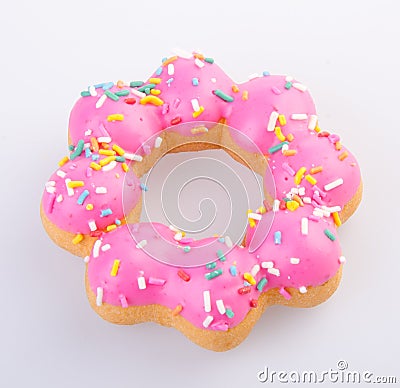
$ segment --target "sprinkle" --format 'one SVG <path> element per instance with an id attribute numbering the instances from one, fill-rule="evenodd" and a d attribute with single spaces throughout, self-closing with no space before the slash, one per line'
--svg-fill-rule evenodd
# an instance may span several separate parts
<path id="1" fill-rule="evenodd" d="M 84 186 L 84 182 L 82 181 L 72 181 L 70 180 L 67 184 L 68 187 L 72 189 L 75 188 L 82 187 Z"/>
<path id="2" fill-rule="evenodd" d="M 220 300 L 216 300 L 216 305 L 218 310 L 220 314 L 225 314 L 226 310 L 225 305 L 224 307 L 224 303 L 222 299 L 218 299 Z"/>
<path id="3" fill-rule="evenodd" d="M 290 259 L 290 263 L 294 265 L 296 265 L 300 263 L 300 259 L 299 258 L 295 258 L 293 257 L 291 258 Z"/>
<path id="4" fill-rule="evenodd" d="M 251 287 L 249 286 L 245 286 L 243 287 L 242 287 L 238 289 L 238 293 L 241 295 L 247 294 L 251 292 Z"/>
<path id="5" fill-rule="evenodd" d="M 302 295 L 303 294 L 307 293 L 307 288 L 305 286 L 301 286 L 300 288 L 299 286 L 299 291 Z"/>
<path id="6" fill-rule="evenodd" d="M 294 211 L 298 209 L 300 205 L 299 202 L 292 200 L 286 202 L 286 208 L 291 211 L 293 212 Z"/>
<path id="7" fill-rule="evenodd" d="M 261 267 L 265 269 L 273 268 L 274 264 L 272 261 L 265 261 L 261 263 Z"/>
<path id="8" fill-rule="evenodd" d="M 207 263 L 206 266 L 207 269 L 214 269 L 216 266 L 217 265 L 216 262 L 209 262 L 211 263 Z"/>
<path id="9" fill-rule="evenodd" d="M 317 180 L 313 177 L 311 175 L 307 174 L 305 177 L 305 178 L 311 185 L 315 185 L 317 182 Z"/>
<path id="10" fill-rule="evenodd" d="M 205 63 L 204 65 L 204 61 L 203 63 L 199 58 L 195 58 L 195 62 L 194 60 L 196 66 L 200 68 L 204 67 Z"/>
<path id="11" fill-rule="evenodd" d="M 347 261 L 346 260 L 345 256 L 340 256 L 339 259 L 339 263 L 343 264 Z"/>
<path id="12" fill-rule="evenodd" d="M 251 299 L 250 302 L 250 306 L 253 308 L 257 308 L 258 304 L 258 300 L 256 299 Z"/>
<path id="13" fill-rule="evenodd" d="M 192 134 L 203 133 L 207 133 L 209 129 L 204 126 L 198 126 L 200 127 L 191 128 L 191 132 Z"/>
<path id="14" fill-rule="evenodd" d="M 140 189 L 145 192 L 149 191 L 148 190 L 148 188 L 144 183 L 140 183 Z"/>
<path id="15" fill-rule="evenodd" d="M 183 309 L 183 306 L 180 304 L 178 304 L 172 311 L 172 315 L 175 316 L 179 315 Z"/>
<path id="16" fill-rule="evenodd" d="M 348 157 L 349 155 L 347 151 L 345 151 L 339 155 L 338 158 L 341 162 L 342 161 Z"/>
<path id="17" fill-rule="evenodd" d="M 89 191 L 88 190 L 84 190 L 80 195 L 78 198 L 77 202 L 79 205 L 83 205 L 83 204 L 85 200 L 89 195 Z M 70 183 L 72 183 L 71 181 Z"/>
<path id="18" fill-rule="evenodd" d="M 271 89 L 274 94 L 279 95 L 282 93 L 280 89 L 274 86 L 271 88 Z"/>
<path id="19" fill-rule="evenodd" d="M 103 252 L 108 251 L 111 247 L 111 245 L 109 244 L 104 244 L 101 248 L 101 249 Z"/>
<path id="20" fill-rule="evenodd" d="M 330 230 L 326 229 L 325 228 L 324 233 L 331 241 L 335 241 L 336 239 L 336 238 L 332 232 Z"/>
<path id="21" fill-rule="evenodd" d="M 236 266 L 232 265 L 229 270 L 231 275 L 233 276 L 237 276 L 237 270 Z"/>
<path id="22" fill-rule="evenodd" d="M 214 63 L 214 59 L 209 57 L 205 57 L 204 60 L 206 62 L 212 64 Z"/>
<path id="23" fill-rule="evenodd" d="M 257 275 L 260 270 L 260 266 L 259 264 L 255 264 L 252 268 L 251 270 L 251 274 L 254 278 Z"/>
<path id="24" fill-rule="evenodd" d="M 112 139 L 110 138 L 112 137 L 106 136 L 101 136 L 103 137 L 98 137 L 97 140 L 99 143 L 110 143 Z"/>
<path id="25" fill-rule="evenodd" d="M 121 260 L 115 259 L 113 264 L 112 269 L 110 273 L 110 277 L 111 276 L 115 277 L 117 274 L 119 269 L 120 261 Z"/>
<path id="26" fill-rule="evenodd" d="M 112 210 L 109 208 L 101 210 L 100 218 L 101 217 L 105 217 L 112 214 Z"/>
<path id="27" fill-rule="evenodd" d="M 242 99 L 243 101 L 247 101 L 248 99 L 248 91 L 246 90 L 244 90 L 242 94 Z"/>
<path id="28" fill-rule="evenodd" d="M 272 154 L 280 150 L 286 145 L 288 145 L 288 142 L 286 141 L 283 142 L 269 148 L 268 151 L 268 153 Z"/>
<path id="29" fill-rule="evenodd" d="M 76 147 L 74 151 L 70 156 L 70 159 L 73 160 L 82 154 L 84 147 L 84 140 L 80 139 L 82 140 L 79 140 Z"/>
<path id="30" fill-rule="evenodd" d="M 290 300 L 292 296 L 291 295 L 284 287 L 281 287 L 279 291 L 279 292 L 286 300 Z"/>
<path id="31" fill-rule="evenodd" d="M 315 115 L 310 115 L 310 117 L 308 125 L 308 129 L 311 130 L 315 130 L 317 123 L 317 116 Z"/>
<path id="32" fill-rule="evenodd" d="M 256 287 L 259 292 L 262 292 L 265 286 L 267 285 L 268 281 L 264 276 L 263 278 L 261 278 Z"/>
<path id="33" fill-rule="evenodd" d="M 109 90 L 105 90 L 104 95 L 105 95 L 109 98 L 114 101 L 118 101 L 119 99 L 119 97 L 115 94 Z"/>
<path id="34" fill-rule="evenodd" d="M 189 274 L 184 271 L 185 270 L 180 269 L 178 272 L 178 276 L 183 280 L 186 282 L 190 281 L 191 278 Z"/>
<path id="35" fill-rule="evenodd" d="M 282 133 L 281 128 L 282 127 L 276 126 L 274 131 L 275 133 L 275 134 L 279 140 L 283 142 L 284 140 L 285 142 L 286 138 Z M 279 115 L 278 118 L 279 120 Z"/>
<path id="36" fill-rule="evenodd" d="M 103 167 L 107 165 L 116 159 L 115 156 L 109 156 L 99 161 L 99 165 Z"/>
<path id="37" fill-rule="evenodd" d="M 325 185 L 324 188 L 325 191 L 329 191 L 343 184 L 343 179 L 341 178 L 338 179 Z"/>
<path id="38" fill-rule="evenodd" d="M 73 239 L 72 238 L 72 243 L 75 245 L 79 244 L 83 239 L 84 237 L 82 234 L 78 233 L 78 235 L 77 233 Z"/>
<path id="39" fill-rule="evenodd" d="M 213 320 L 214 319 L 213 316 L 209 315 L 208 315 L 203 322 L 203 326 L 206 328 L 208 328 L 211 323 Z"/>
<path id="40" fill-rule="evenodd" d="M 306 169 L 305 167 L 301 167 L 296 173 L 294 179 L 294 183 L 297 185 L 299 185 L 304 176 L 305 171 L 306 173 Z"/>
<path id="41" fill-rule="evenodd" d="M 254 278 L 251 273 L 247 272 L 243 274 L 243 278 L 247 281 L 252 285 L 255 285 L 256 284 L 256 280 Z"/>
<path id="42" fill-rule="evenodd" d="M 148 282 L 148 283 L 152 285 L 163 286 L 166 282 L 166 280 L 164 279 L 157 278 L 153 277 L 149 277 Z"/>
<path id="43" fill-rule="evenodd" d="M 112 224 L 110 226 L 109 224 L 106 228 L 106 231 L 109 232 L 116 229 L 117 227 L 117 225 L 116 224 Z"/>
<path id="44" fill-rule="evenodd" d="M 143 158 L 142 156 L 136 154 L 126 153 L 125 152 L 124 157 L 129 160 L 138 162 L 142 162 Z"/>
<path id="45" fill-rule="evenodd" d="M 65 183 L 67 190 L 68 196 L 72 196 L 74 195 L 74 191 L 73 189 L 69 187 L 69 183 L 71 182 L 71 179 L 67 178 L 65 179 Z"/>
<path id="46" fill-rule="evenodd" d="M 304 85 L 300 83 L 293 83 L 293 87 L 302 92 L 305 92 L 307 89 L 308 88 Z"/>
<path id="47" fill-rule="evenodd" d="M 146 289 L 146 281 L 144 276 L 142 275 L 137 278 L 138 287 L 141 291 L 142 290 Z"/>
<path id="48" fill-rule="evenodd" d="M 111 122 L 112 121 L 123 121 L 124 119 L 124 115 L 122 114 L 112 114 L 107 116 L 107 121 Z"/>
<path id="49" fill-rule="evenodd" d="M 195 112 L 200 110 L 200 107 L 198 99 L 192 99 L 191 102 L 192 108 L 194 112 L 195 110 Z"/>
<path id="50" fill-rule="evenodd" d="M 270 115 L 267 127 L 267 131 L 270 132 L 274 131 L 275 130 L 276 122 L 277 118 L 278 120 L 279 114 L 279 113 L 275 111 L 272 111 Z"/>
<path id="51" fill-rule="evenodd" d="M 148 104 L 152 104 L 156 106 L 160 106 L 164 104 L 163 100 L 156 96 L 150 95 L 142 98 L 141 97 L 140 104 L 144 105 Z"/>
<path id="52" fill-rule="evenodd" d="M 310 169 L 310 174 L 314 174 L 312 175 L 319 173 L 323 171 L 323 167 L 321 166 L 316 166 L 318 167 L 314 167 Z"/>
<path id="53" fill-rule="evenodd" d="M 213 93 L 218 97 L 227 102 L 233 102 L 234 100 L 234 98 L 233 97 L 228 95 L 219 89 L 215 89 L 217 90 L 213 90 Z"/>
<path id="54" fill-rule="evenodd" d="M 58 163 L 59 167 L 61 167 L 65 165 L 69 160 L 68 156 L 66 156 L 62 158 Z"/>
<path id="55" fill-rule="evenodd" d="M 140 98 L 144 98 L 146 95 L 145 93 L 141 92 L 136 89 L 131 89 L 131 93 L 136 96 Z"/>
<path id="56" fill-rule="evenodd" d="M 333 212 L 332 214 L 334 222 L 337 227 L 341 226 L 342 223 L 338 212 Z"/>
<path id="57" fill-rule="evenodd" d="M 225 243 L 228 248 L 231 248 L 233 245 L 231 238 L 229 236 L 225 236 Z"/>
<path id="58" fill-rule="evenodd" d="M 138 249 L 143 249 L 147 244 L 147 240 L 143 239 L 145 240 L 141 240 L 138 244 L 137 242 L 136 247 Z"/>
<path id="59" fill-rule="evenodd" d="M 225 257 L 223 252 L 222 250 L 218 250 L 216 253 L 216 254 L 220 261 L 226 261 L 226 257 Z"/>
<path id="60" fill-rule="evenodd" d="M 281 244 L 281 240 L 282 236 L 281 231 L 276 231 L 274 234 L 274 241 L 275 245 L 279 245 Z"/>
<path id="61" fill-rule="evenodd" d="M 273 203 L 273 207 L 272 208 L 273 212 L 275 212 L 279 211 L 280 201 L 276 199 L 275 199 Z"/>
<path id="62" fill-rule="evenodd" d="M 143 85 L 145 83 L 142 81 L 132 81 L 129 86 L 132 88 L 139 87 Z"/>
<path id="63" fill-rule="evenodd" d="M 292 86 L 292 82 L 289 81 L 285 83 L 285 89 L 289 90 Z"/>
<path id="64" fill-rule="evenodd" d="M 102 307 L 103 293 L 103 288 L 101 287 L 97 287 L 96 292 L 96 305 L 100 307 L 101 305 Z"/>
<path id="65" fill-rule="evenodd" d="M 291 133 L 290 133 L 286 136 L 288 141 L 291 142 L 294 140 L 294 135 Z"/>
<path id="66" fill-rule="evenodd" d="M 297 154 L 297 151 L 292 149 L 293 150 L 287 150 L 282 148 L 282 154 L 286 157 L 288 157 L 293 156 Z"/>
<path id="67" fill-rule="evenodd" d="M 249 213 L 248 214 L 248 218 L 255 220 L 256 220 L 260 221 L 262 219 L 262 215 L 257 213 L 251 213 L 253 212 Z"/>
<path id="68" fill-rule="evenodd" d="M 295 174 L 295 172 L 289 164 L 285 162 L 285 163 L 282 164 L 282 167 L 285 171 L 289 173 L 289 175 L 294 176 Z"/>
<path id="69" fill-rule="evenodd" d="M 237 85 L 233 84 L 235 85 L 232 85 L 232 90 L 235 94 L 236 93 L 240 91 Z"/>
<path id="70" fill-rule="evenodd" d="M 308 114 L 300 114 L 296 113 L 298 114 L 292 114 L 291 117 L 292 120 L 306 120 L 308 116 L 306 115 Z"/>
<path id="71" fill-rule="evenodd" d="M 269 273 L 276 276 L 280 276 L 280 272 L 279 269 L 275 268 L 269 268 L 267 269 L 268 273 Z"/>
<path id="72" fill-rule="evenodd" d="M 80 93 L 81 97 L 87 97 L 91 95 L 89 91 L 83 91 Z"/>
<path id="73" fill-rule="evenodd" d="M 308 235 L 308 218 L 304 217 L 301 220 L 301 234 L 304 235 Z"/>
<path id="74" fill-rule="evenodd" d="M 204 291 L 203 292 L 204 308 L 205 312 L 210 312 L 211 310 L 211 304 L 210 291 L 208 290 Z"/>
<path id="75" fill-rule="evenodd" d="M 233 318 L 234 316 L 234 312 L 229 308 L 226 309 L 226 314 L 228 317 L 229 318 Z"/>
<path id="76" fill-rule="evenodd" d="M 341 142 L 339 141 L 338 140 L 335 144 L 335 149 L 338 151 L 340 151 L 342 148 Z M 343 152 L 344 155 L 346 152 Z"/>
<path id="77" fill-rule="evenodd" d="M 155 146 L 155 148 L 159 148 L 160 147 L 163 140 L 162 138 L 158 136 L 155 140 L 154 148 Z"/>
<path id="78" fill-rule="evenodd" d="M 215 270 L 211 272 L 205 274 L 205 278 L 208 280 L 210 280 L 221 275 L 223 271 L 222 269 L 219 269 Z"/>

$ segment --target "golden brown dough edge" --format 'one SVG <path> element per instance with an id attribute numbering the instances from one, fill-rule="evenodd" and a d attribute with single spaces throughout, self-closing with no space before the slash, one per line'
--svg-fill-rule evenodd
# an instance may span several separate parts
<path id="1" fill-rule="evenodd" d="M 287 291 L 291 294 L 292 298 L 288 301 L 279 293 L 278 289 L 272 289 L 260 295 L 258 302 L 258 307 L 251 309 L 243 321 L 238 325 L 225 332 L 199 328 L 193 325 L 187 320 L 180 315 L 173 315 L 172 310 L 162 305 L 155 304 L 140 306 L 131 306 L 127 308 L 105 304 L 101 306 L 96 306 L 96 296 L 89 286 L 87 273 L 85 277 L 86 289 L 89 302 L 93 309 L 104 319 L 115 324 L 126 325 L 130 325 L 147 322 L 154 322 L 167 327 L 172 327 L 180 331 L 191 341 L 204 348 L 215 351 L 220 352 L 229 350 L 239 345 L 249 334 L 255 324 L 259 319 L 268 306 L 277 304 L 295 307 L 313 307 L 327 300 L 336 290 L 340 282 L 342 271 L 342 265 L 336 274 L 330 279 L 320 286 L 307 288 L 307 293 L 301 294 L 297 288 L 287 288 Z"/>

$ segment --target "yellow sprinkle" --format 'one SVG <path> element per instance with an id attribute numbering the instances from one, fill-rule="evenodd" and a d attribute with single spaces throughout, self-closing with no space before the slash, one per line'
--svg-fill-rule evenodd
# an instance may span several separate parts
<path id="1" fill-rule="evenodd" d="M 288 141 L 291 142 L 294 140 L 294 135 L 291 133 L 290 133 L 286 136 Z"/>
<path id="2" fill-rule="evenodd" d="M 116 152 L 112 150 L 108 150 L 100 149 L 98 153 L 102 155 L 110 156 L 114 156 L 116 153 Z"/>
<path id="3" fill-rule="evenodd" d="M 162 66 L 166 66 L 174 61 L 178 59 L 178 56 L 174 56 L 172 57 L 171 57 L 163 62 L 162 65 Z"/>
<path id="4" fill-rule="evenodd" d="M 157 89 L 151 89 L 150 93 L 153 95 L 157 95 L 156 96 L 160 94 L 161 94 L 161 90 Z"/>
<path id="5" fill-rule="evenodd" d="M 255 285 L 256 284 L 256 280 L 254 278 L 251 274 L 251 273 L 246 272 L 243 276 L 246 281 L 252 285 Z"/>
<path id="6" fill-rule="evenodd" d="M 93 210 L 94 207 L 93 204 L 89 203 L 91 204 L 87 204 L 86 206 L 86 210 L 90 210 L 89 211 Z"/>
<path id="7" fill-rule="evenodd" d="M 172 315 L 175 316 L 180 314 L 183 309 L 183 306 L 180 304 L 178 304 L 174 309 L 173 311 L 172 309 Z"/>
<path id="8" fill-rule="evenodd" d="M 122 168 L 125 173 L 129 171 L 129 167 L 126 163 L 122 163 Z"/>
<path id="9" fill-rule="evenodd" d="M 339 151 L 342 149 L 342 145 L 339 141 L 335 143 L 335 149 Z"/>
<path id="10" fill-rule="evenodd" d="M 294 178 L 294 182 L 297 186 L 298 185 L 300 184 L 302 179 L 303 179 L 304 175 L 307 170 L 305 167 L 301 167 L 296 173 Z"/>
<path id="11" fill-rule="evenodd" d="M 152 95 L 148 95 L 140 99 L 140 104 L 144 105 L 148 104 L 152 104 L 156 106 L 160 106 L 164 104 L 163 99 L 162 101 L 159 97 Z"/>
<path id="12" fill-rule="evenodd" d="M 283 155 L 288 157 L 289 156 L 293 156 L 297 154 L 297 151 L 293 149 L 289 150 L 285 150 L 283 151 Z"/>
<path id="13" fill-rule="evenodd" d="M 92 168 L 94 170 L 99 171 L 101 168 L 102 167 L 98 164 L 94 162 L 91 162 L 90 164 L 90 168 Z"/>
<path id="14" fill-rule="evenodd" d="M 348 153 L 349 152 L 345 151 L 339 155 L 338 158 L 340 161 L 344 161 L 343 160 L 348 157 Z"/>
<path id="15" fill-rule="evenodd" d="M 125 154 L 125 151 L 119 146 L 115 144 L 113 144 L 112 148 L 117 154 L 121 156 Z"/>
<path id="16" fill-rule="evenodd" d="M 248 218 L 249 225 L 252 229 L 253 228 L 256 226 L 256 223 L 254 219 L 250 218 Z M 252 212 L 252 210 L 250 209 L 248 209 L 247 214 L 253 213 Z"/>
<path id="17" fill-rule="evenodd" d="M 275 128 L 275 134 L 279 140 L 283 142 L 284 141 L 286 140 L 286 137 L 282 134 L 281 127 L 277 126 Z"/>
<path id="18" fill-rule="evenodd" d="M 318 166 L 311 168 L 310 171 L 311 174 L 315 174 L 323 171 L 323 167 L 321 166 Z"/>
<path id="19" fill-rule="evenodd" d="M 334 222 L 337 227 L 341 226 L 342 223 L 338 212 L 333 212 L 332 214 Z"/>
<path id="20" fill-rule="evenodd" d="M 150 78 L 148 82 L 151 83 L 156 84 L 160 84 L 161 82 L 161 78 Z"/>
<path id="21" fill-rule="evenodd" d="M 232 84 L 232 91 L 235 93 L 239 92 L 239 90 L 238 86 L 234 84 L 233 86 Z"/>
<path id="22" fill-rule="evenodd" d="M 108 164 L 113 161 L 115 161 L 116 157 L 114 156 L 109 156 L 99 161 L 99 165 L 103 167 L 104 166 Z"/>
<path id="23" fill-rule="evenodd" d="M 317 180 L 312 176 L 308 174 L 305 177 L 305 178 L 311 185 L 315 185 L 317 182 Z"/>
<path id="24" fill-rule="evenodd" d="M 66 156 L 62 158 L 58 163 L 59 166 L 61 167 L 66 164 L 69 160 L 68 156 Z"/>
<path id="25" fill-rule="evenodd" d="M 286 124 L 286 119 L 284 115 L 283 114 L 279 114 L 278 119 L 281 126 L 287 125 Z"/>
<path id="26" fill-rule="evenodd" d="M 68 187 L 68 188 L 72 188 L 83 187 L 84 186 L 84 182 L 82 181 L 71 181 L 67 183 Z"/>
<path id="27" fill-rule="evenodd" d="M 246 101 L 247 99 L 248 101 L 248 92 L 246 89 L 244 92 L 243 90 L 242 96 L 242 100 Z"/>
<path id="28" fill-rule="evenodd" d="M 266 208 L 263 206 L 262 206 L 258 208 L 259 213 L 261 214 L 265 214 L 266 212 Z"/>
<path id="29" fill-rule="evenodd" d="M 79 244 L 83 239 L 85 237 L 81 234 L 78 234 L 73 238 L 72 243 L 75 245 Z"/>
<path id="30" fill-rule="evenodd" d="M 199 110 L 194 112 L 193 113 L 193 118 L 197 118 L 199 116 L 203 113 L 205 109 L 204 106 L 200 106 Z"/>
<path id="31" fill-rule="evenodd" d="M 107 121 L 123 121 L 124 119 L 124 115 L 122 114 L 112 114 L 107 117 Z"/>
<path id="32" fill-rule="evenodd" d="M 314 130 L 316 133 L 319 133 L 321 130 L 319 126 L 317 124 Z"/>
<path id="33" fill-rule="evenodd" d="M 117 225 L 115 224 L 110 224 L 112 225 L 108 225 L 106 228 L 106 231 L 109 232 L 117 228 Z"/>
<path id="34" fill-rule="evenodd" d="M 118 180 L 120 178 L 120 174 L 119 173 L 115 173 L 115 176 Z"/>
<path id="35" fill-rule="evenodd" d="M 116 276 L 118 272 L 120 263 L 120 260 L 116 259 L 115 258 L 113 265 L 110 275 L 112 276 Z"/>
<path id="36" fill-rule="evenodd" d="M 291 201 L 286 202 L 286 205 L 287 209 L 293 212 L 294 211 L 298 208 L 299 208 L 300 204 L 296 201 L 293 200 Z"/>

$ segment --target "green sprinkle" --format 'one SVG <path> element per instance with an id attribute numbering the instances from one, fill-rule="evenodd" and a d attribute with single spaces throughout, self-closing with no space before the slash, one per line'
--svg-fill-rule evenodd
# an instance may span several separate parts
<path id="1" fill-rule="evenodd" d="M 146 89 L 149 89 L 150 90 L 156 87 L 156 84 L 152 83 L 151 83 L 144 85 L 137 90 L 141 92 L 146 92 Z"/>
<path id="2" fill-rule="evenodd" d="M 216 254 L 220 261 L 226 261 L 226 257 L 225 257 L 223 252 L 222 250 L 218 250 Z"/>
<path id="3" fill-rule="evenodd" d="M 116 156 L 116 159 L 114 159 L 118 162 L 124 163 L 126 160 L 127 159 L 123 156 Z"/>
<path id="4" fill-rule="evenodd" d="M 268 151 L 269 155 L 270 154 L 274 153 L 282 149 L 283 146 L 288 144 L 290 144 L 286 141 L 283 142 L 278 144 L 274 146 L 269 148 Z"/>
<path id="5" fill-rule="evenodd" d="M 104 94 L 108 97 L 114 101 L 118 101 L 119 99 L 119 97 L 115 94 L 108 90 L 105 90 Z"/>
<path id="6" fill-rule="evenodd" d="M 217 89 L 213 91 L 214 94 L 223 100 L 227 102 L 233 102 L 234 100 L 234 98 L 228 95 L 222 91 L 218 89 Z"/>
<path id="7" fill-rule="evenodd" d="M 71 155 L 70 156 L 70 160 L 74 160 L 76 157 L 80 156 L 83 151 L 84 147 L 84 140 L 80 139 L 82 140 L 79 140 L 75 149 Z"/>
<path id="8" fill-rule="evenodd" d="M 79 94 L 83 97 L 85 97 L 90 96 L 90 92 L 88 91 L 83 91 Z"/>
<path id="9" fill-rule="evenodd" d="M 131 82 L 130 83 L 130 87 L 134 88 L 135 87 L 139 87 L 143 85 L 145 83 L 142 81 L 133 81 Z"/>
<path id="10" fill-rule="evenodd" d="M 268 282 L 268 280 L 264 277 L 262 278 L 261 278 L 257 285 L 257 287 L 256 287 L 258 291 L 262 292 L 264 287 L 265 287 Z"/>
<path id="11" fill-rule="evenodd" d="M 292 200 L 286 197 L 284 198 L 283 199 L 284 202 L 288 202 Z"/>
<path id="12" fill-rule="evenodd" d="M 215 270 L 211 272 L 205 274 L 205 278 L 208 280 L 210 280 L 221 275 L 223 271 L 221 270 L 223 269 L 218 269 L 216 270 Z"/>
<path id="13" fill-rule="evenodd" d="M 69 150 L 72 151 L 75 149 L 74 145 L 70 144 L 68 147 Z"/>
<path id="14" fill-rule="evenodd" d="M 216 266 L 217 265 L 216 262 L 210 262 L 212 263 L 207 263 L 206 266 L 207 269 L 214 269 Z"/>
<path id="15" fill-rule="evenodd" d="M 184 252 L 186 253 L 190 252 L 191 248 L 190 246 L 185 246 L 183 249 Z"/>
<path id="16" fill-rule="evenodd" d="M 213 64 L 214 63 L 214 59 L 209 57 L 205 58 L 204 57 L 204 61 L 208 63 Z"/>
<path id="17" fill-rule="evenodd" d="M 292 82 L 286 82 L 285 87 L 288 91 L 292 86 Z"/>
<path id="18" fill-rule="evenodd" d="M 120 96 L 125 96 L 129 95 L 130 91 L 129 93 L 129 90 L 123 89 L 125 90 L 120 90 L 115 92 L 115 95 Z"/>
<path id="19" fill-rule="evenodd" d="M 228 318 L 232 318 L 234 317 L 234 313 L 230 308 L 226 308 L 226 316 L 227 314 Z"/>
<path id="20" fill-rule="evenodd" d="M 325 229 L 324 232 L 327 237 L 332 241 L 335 241 L 336 239 L 336 238 L 333 234 L 332 232 L 327 229 Z"/>

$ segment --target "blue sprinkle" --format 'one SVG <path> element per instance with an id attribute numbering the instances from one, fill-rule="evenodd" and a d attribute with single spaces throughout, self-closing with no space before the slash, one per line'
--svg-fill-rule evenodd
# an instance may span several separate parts
<path id="1" fill-rule="evenodd" d="M 231 275 L 233 276 L 237 276 L 237 270 L 236 266 L 231 266 L 229 270 Z"/>
<path id="2" fill-rule="evenodd" d="M 78 204 L 81 205 L 82 205 L 89 194 L 89 191 L 88 190 L 84 190 L 80 195 L 77 201 Z"/>
<path id="3" fill-rule="evenodd" d="M 166 82 L 168 85 L 169 87 L 171 82 L 172 83 L 174 79 L 172 76 L 171 78 L 169 78 Z"/>
<path id="4" fill-rule="evenodd" d="M 199 85 L 199 81 L 198 78 L 192 78 L 192 85 L 194 86 L 198 86 Z"/>
<path id="5" fill-rule="evenodd" d="M 168 58 L 167 57 L 163 57 L 161 61 L 162 61 L 163 64 Z"/>
<path id="6" fill-rule="evenodd" d="M 115 219 L 115 223 L 118 227 L 119 226 L 121 225 L 121 221 L 119 219 Z"/>
<path id="7" fill-rule="evenodd" d="M 105 83 L 98 83 L 100 84 L 96 84 L 94 85 L 95 89 L 102 88 L 104 84 Z"/>
<path id="8" fill-rule="evenodd" d="M 106 82 L 108 83 L 104 83 L 102 86 L 103 90 L 107 90 L 113 87 L 114 85 L 114 83 L 112 82 Z"/>
<path id="9" fill-rule="evenodd" d="M 244 286 L 246 287 L 251 286 L 251 284 L 245 280 L 243 283 Z"/>
<path id="10" fill-rule="evenodd" d="M 91 152 L 89 147 L 85 149 L 85 157 L 88 158 L 91 156 Z"/>
<path id="11" fill-rule="evenodd" d="M 218 241 L 222 243 L 226 242 L 224 241 L 226 240 L 222 237 L 218 238 Z"/>
<path id="12" fill-rule="evenodd" d="M 280 245 L 281 243 L 281 231 L 276 231 L 274 234 L 274 241 L 275 245 Z"/>
<path id="13" fill-rule="evenodd" d="M 263 73 L 263 76 L 269 76 L 270 74 L 270 72 L 268 71 L 263 71 L 262 75 Z"/>
<path id="14" fill-rule="evenodd" d="M 143 183 L 140 183 L 140 186 L 141 190 L 147 192 L 148 191 L 148 187 Z"/>
<path id="15" fill-rule="evenodd" d="M 162 71 L 163 71 L 163 67 L 161 65 L 156 71 L 156 75 L 161 75 Z"/>
<path id="16" fill-rule="evenodd" d="M 99 159 L 99 155 L 97 154 L 92 154 L 92 156 L 91 156 L 93 161 L 97 161 Z"/>
<path id="17" fill-rule="evenodd" d="M 104 217 L 112 214 L 112 210 L 109 208 L 101 210 L 101 212 L 100 217 Z"/>

